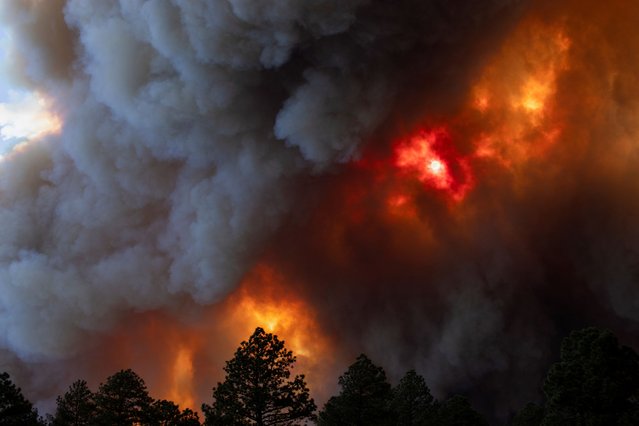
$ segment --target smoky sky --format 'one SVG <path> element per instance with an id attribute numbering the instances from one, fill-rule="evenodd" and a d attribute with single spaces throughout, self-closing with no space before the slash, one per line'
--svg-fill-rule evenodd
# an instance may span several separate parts
<path id="1" fill-rule="evenodd" d="M 0 170 L 0 364 L 25 379 L 24 388 L 45 400 L 61 389 L 43 383 L 35 371 L 55 370 L 96 354 L 85 346 L 140 314 L 155 312 L 179 322 L 196 309 L 222 303 L 257 262 L 269 262 L 297 283 L 293 290 L 312 306 L 339 359 L 366 352 L 396 379 L 408 368 L 417 368 L 440 397 L 452 392 L 468 392 L 485 411 L 501 416 L 539 395 L 539 385 L 561 337 L 571 328 L 592 324 L 610 327 L 627 343 L 636 345 L 637 295 L 637 91 L 635 52 L 639 42 L 634 26 L 639 10 L 620 1 L 601 6 L 595 2 L 457 1 L 221 1 L 7 0 L 0 7 L 2 20 L 12 35 L 13 74 L 19 83 L 48 97 L 63 124 L 59 133 L 25 143 L 3 158 Z M 553 91 L 552 117 L 544 119 L 559 136 L 543 153 L 514 167 L 473 156 L 473 189 L 454 207 L 442 194 L 392 174 L 390 165 L 396 141 L 423 126 L 448 125 L 458 155 L 472 155 L 474 136 L 504 118 L 495 113 L 476 118 L 463 112 L 474 83 L 522 25 L 535 21 L 531 28 L 562 28 L 571 45 Z M 390 217 L 382 207 L 386 196 L 399 186 L 412 195 L 416 212 L 411 224 Z M 531 146 L 540 138 L 539 131 L 517 137 Z M 506 73 L 496 78 L 505 84 L 513 79 Z M 510 50 L 526 52 L 525 44 Z"/>

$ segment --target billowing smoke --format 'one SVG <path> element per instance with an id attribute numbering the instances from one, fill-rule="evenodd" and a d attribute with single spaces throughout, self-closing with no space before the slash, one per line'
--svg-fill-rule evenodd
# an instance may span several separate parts
<path id="1" fill-rule="evenodd" d="M 396 377 L 416 367 L 440 396 L 452 391 L 469 392 L 485 409 L 501 416 L 537 395 L 539 383 L 561 337 L 568 329 L 591 323 L 608 326 L 628 340 L 637 326 L 639 297 L 637 286 L 639 190 L 636 183 L 639 92 L 637 55 L 639 7 L 622 2 L 587 2 L 464 1 L 192 0 L 4 0 L 0 14 L 11 35 L 12 76 L 19 84 L 42 95 L 61 124 L 59 130 L 16 146 L 0 163 L 0 366 L 17 374 L 29 394 L 46 401 L 83 373 L 95 383 L 117 368 L 147 364 L 152 391 L 168 387 L 174 360 L 159 355 L 163 343 L 188 357 L 198 405 L 218 378 L 223 360 L 244 336 L 235 331 L 233 307 L 252 299 L 301 300 L 290 315 L 310 315 L 327 342 L 308 365 L 333 357 L 329 372 L 336 377 L 356 353 L 364 351 Z M 420 177 L 398 167 L 397 151 L 417 137 L 440 139 L 420 151 L 429 167 Z M 280 274 L 254 280 L 267 265 Z M 333 384 L 314 383 L 326 398 Z"/>

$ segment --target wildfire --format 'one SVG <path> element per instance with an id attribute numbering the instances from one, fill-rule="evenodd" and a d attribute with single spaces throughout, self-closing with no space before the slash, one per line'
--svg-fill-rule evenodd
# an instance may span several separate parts
<path id="1" fill-rule="evenodd" d="M 552 146 L 561 134 L 561 126 L 556 122 L 553 97 L 557 89 L 557 81 L 562 72 L 568 68 L 567 59 L 571 43 L 562 31 L 530 21 L 521 27 L 479 77 L 471 92 L 471 100 L 460 116 L 431 130 L 418 129 L 412 137 L 396 144 L 395 166 L 405 174 L 416 178 L 427 187 L 448 193 L 455 201 L 460 201 L 474 185 L 472 169 L 474 160 L 487 159 L 498 165 L 515 168 L 540 155 Z M 462 156 L 457 153 L 454 142 L 446 129 L 455 126 L 456 133 L 469 134 L 468 128 L 483 129 L 469 136 L 474 142 L 474 149 L 468 156 Z M 411 204 L 405 195 L 392 194 L 387 201 L 388 206 L 397 211 Z M 468 119 L 472 110 L 478 111 L 480 123 Z"/>
<path id="2" fill-rule="evenodd" d="M 451 183 L 451 177 L 448 172 L 448 168 L 440 156 L 436 151 L 435 147 L 438 140 L 438 135 L 434 132 L 429 133 L 422 133 L 399 147 L 397 154 L 397 166 L 415 173 L 420 181 L 427 183 L 439 189 L 446 189 L 450 187 Z"/>
<path id="3" fill-rule="evenodd" d="M 410 175 L 414 176 L 426 186 L 447 192 L 455 200 L 461 200 L 472 185 L 470 170 L 466 159 L 457 154 L 448 134 L 444 129 L 440 129 L 419 132 L 416 136 L 398 144 L 396 151 L 396 159 L 395 163 L 398 168 Z"/>
<path id="4" fill-rule="evenodd" d="M 258 264 L 243 281 L 238 290 L 225 301 L 225 325 L 230 331 L 229 338 L 233 339 L 236 348 L 241 340 L 245 340 L 259 326 L 276 335 L 285 342 L 286 347 L 297 357 L 296 374 L 305 374 L 307 380 L 316 397 L 325 397 L 330 389 L 324 378 L 334 370 L 333 361 L 325 360 L 325 354 L 330 353 L 332 349 L 330 340 L 327 338 L 316 319 L 313 307 L 292 290 L 296 287 L 291 280 L 267 264 Z"/>
<path id="5" fill-rule="evenodd" d="M 231 320 L 235 328 L 241 331 L 242 336 L 249 336 L 256 326 L 261 326 L 268 332 L 274 333 L 286 341 L 287 347 L 297 355 L 312 361 L 320 354 L 326 350 L 327 344 L 320 331 L 315 321 L 311 307 L 306 305 L 301 299 L 297 299 L 288 291 L 292 286 L 286 284 L 284 277 L 268 266 L 259 265 L 247 278 L 236 294 L 232 296 L 232 300 L 229 304 L 233 309 Z"/>
<path id="6" fill-rule="evenodd" d="M 197 407 L 193 393 L 193 381 L 194 371 L 192 358 L 193 354 L 192 350 L 189 346 L 183 345 L 178 347 L 173 365 L 171 381 L 171 385 L 169 393 L 169 399 L 186 408 L 192 408 Z"/>
<path id="7" fill-rule="evenodd" d="M 555 116 L 554 96 L 557 90 L 557 81 L 562 72 L 568 69 L 568 56 L 571 44 L 570 39 L 559 29 L 540 24 L 534 21 L 530 21 L 520 27 L 504 46 L 493 62 L 487 67 L 478 80 L 473 90 L 472 108 L 478 111 L 489 126 L 482 126 L 484 130 L 475 137 L 476 150 L 474 156 L 492 159 L 510 168 L 514 168 L 543 153 L 556 141 L 560 133 Z"/>

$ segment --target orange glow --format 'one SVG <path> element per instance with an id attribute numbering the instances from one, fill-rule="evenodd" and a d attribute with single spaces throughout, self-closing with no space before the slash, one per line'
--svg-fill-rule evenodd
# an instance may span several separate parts
<path id="1" fill-rule="evenodd" d="M 326 377 L 334 372 L 334 360 L 327 360 L 326 355 L 332 352 L 332 345 L 317 321 L 313 307 L 293 291 L 297 286 L 288 278 L 267 264 L 258 264 L 245 278 L 238 289 L 225 300 L 223 310 L 224 326 L 230 333 L 229 338 L 233 341 L 234 351 L 241 341 L 247 339 L 258 326 L 278 336 L 278 338 L 285 341 L 285 346 L 298 358 L 292 374 L 304 374 L 307 382 L 315 398 L 326 398 L 332 390 L 331 383 L 326 382 Z"/>
<path id="2" fill-rule="evenodd" d="M 510 168 L 516 167 L 543 153 L 552 145 L 559 135 L 557 124 L 553 122 L 555 113 L 554 96 L 557 89 L 557 81 L 562 72 L 568 69 L 568 59 L 571 43 L 561 30 L 532 21 L 528 21 L 517 30 L 481 75 L 473 90 L 472 108 L 480 112 L 489 126 L 482 126 L 485 130 L 475 138 L 475 156 L 481 158 L 491 158 Z"/>
<path id="3" fill-rule="evenodd" d="M 458 116 L 433 126 L 417 128 L 414 133 L 396 143 L 393 164 L 398 169 L 390 174 L 400 179 L 389 183 L 394 188 L 388 190 L 385 201 L 388 212 L 409 221 L 423 217 L 418 214 L 419 204 L 414 197 L 420 195 L 406 188 L 412 178 L 422 183 L 425 189 L 435 189 L 447 195 L 446 199 L 461 202 L 475 185 L 474 168 L 479 164 L 486 171 L 491 167 L 508 169 L 512 172 L 522 169 L 528 162 L 540 158 L 553 147 L 562 134 L 562 124 L 558 121 L 555 100 L 559 78 L 568 68 L 571 41 L 560 28 L 550 26 L 528 19 L 517 29 L 478 76 L 470 92 L 468 102 Z M 468 153 L 463 155 L 458 152 L 457 142 L 450 134 L 458 135 L 464 139 L 458 142 Z M 377 179 L 384 179 L 384 172 L 373 168 Z"/>
<path id="4" fill-rule="evenodd" d="M 409 218 L 413 219 L 417 218 L 417 210 L 415 206 L 412 198 L 408 195 L 403 193 L 393 194 L 388 197 L 387 202 L 388 208 L 390 213 L 396 216 L 400 216 L 404 218 Z"/>
<path id="5" fill-rule="evenodd" d="M 390 197 L 388 202 L 390 207 L 396 208 L 400 208 L 406 205 L 409 201 L 409 200 L 408 196 L 402 194 L 400 195 L 395 195 Z"/>
<path id="6" fill-rule="evenodd" d="M 175 402 L 183 408 L 193 408 L 198 406 L 195 403 L 195 398 L 193 392 L 193 378 L 194 372 L 192 358 L 192 349 L 186 345 L 182 345 L 178 349 L 176 353 L 171 376 L 171 387 L 169 393 L 169 399 Z"/>
<path id="7" fill-rule="evenodd" d="M 473 90 L 474 96 L 473 104 L 475 108 L 481 112 L 485 112 L 489 108 L 490 102 L 488 94 L 483 87 L 476 86 Z"/>
<path id="8" fill-rule="evenodd" d="M 250 274 L 240 288 L 231 298 L 229 305 L 233 307 L 231 320 L 242 336 L 249 336 L 257 326 L 261 326 L 268 332 L 276 334 L 280 338 L 285 340 L 287 346 L 294 354 L 312 361 L 326 350 L 327 344 L 315 320 L 312 308 L 286 290 L 295 286 L 285 284 L 285 278 L 270 267 L 261 265 Z"/>

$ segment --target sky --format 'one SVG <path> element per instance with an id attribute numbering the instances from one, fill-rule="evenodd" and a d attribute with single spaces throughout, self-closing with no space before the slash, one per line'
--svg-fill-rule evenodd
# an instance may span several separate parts
<path id="1" fill-rule="evenodd" d="M 30 139 L 39 137 L 50 131 L 54 131 L 59 124 L 56 119 L 48 110 L 47 102 L 44 97 L 24 86 L 15 77 L 15 72 L 12 68 L 12 59 L 16 59 L 12 52 L 12 43 L 10 33 L 4 28 L 0 33 L 0 156 L 8 153 L 17 145 Z"/>

